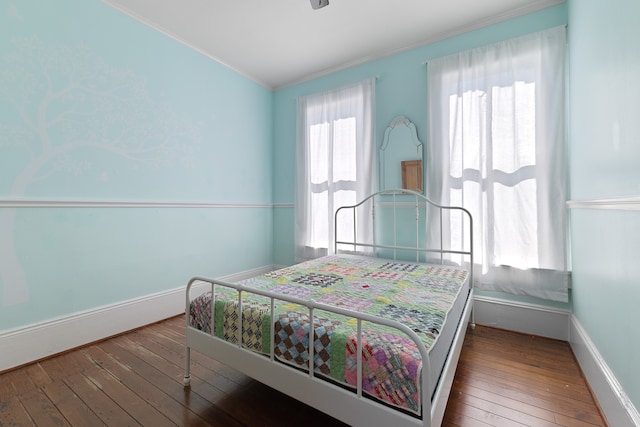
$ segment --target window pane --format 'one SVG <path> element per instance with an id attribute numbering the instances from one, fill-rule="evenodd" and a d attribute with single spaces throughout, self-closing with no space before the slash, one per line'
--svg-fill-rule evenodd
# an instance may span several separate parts
<path id="1" fill-rule="evenodd" d="M 313 208 L 313 213 L 310 217 L 310 230 L 308 234 L 309 238 L 307 245 L 311 247 L 320 248 L 327 248 L 329 243 L 329 222 L 326 214 L 328 211 L 328 193 L 327 191 L 319 193 L 311 193 L 311 205 Z"/>
<path id="2" fill-rule="evenodd" d="M 309 155 L 310 159 L 309 164 L 309 170 L 310 180 L 312 184 L 317 184 L 326 183 L 328 180 L 329 160 L 328 156 L 329 150 L 328 144 L 329 142 L 328 138 L 329 126 L 328 122 L 310 126 L 309 132 L 310 134 L 309 139 L 310 143 L 309 150 Z"/>
<path id="3" fill-rule="evenodd" d="M 494 213 L 493 230 L 495 238 L 495 265 L 507 265 L 522 269 L 539 267 L 538 248 L 537 190 L 535 180 L 526 180 L 512 187 L 499 184 L 494 184 Z"/>
<path id="4" fill-rule="evenodd" d="M 333 161 L 333 182 L 344 180 L 351 181 L 355 181 L 357 176 L 356 147 L 356 120 L 354 116 L 350 118 L 338 120 L 334 122 L 334 138 Z"/>
<path id="5" fill-rule="evenodd" d="M 536 164 L 535 141 L 535 83 L 515 82 L 511 87 L 492 87 L 492 130 L 493 148 L 492 153 L 493 169 L 511 173 L 525 166 L 532 166 Z"/>
<path id="6" fill-rule="evenodd" d="M 486 195 L 482 192 L 480 182 L 469 180 L 465 180 L 461 189 L 452 189 L 450 192 L 450 199 L 448 204 L 452 206 L 464 207 L 475 213 L 476 217 L 473 218 L 476 227 L 481 227 L 482 220 L 487 215 L 481 214 L 483 207 L 482 202 L 486 200 Z M 450 232 L 453 237 L 451 239 L 452 249 L 463 250 L 462 237 L 467 231 L 464 229 L 465 225 L 462 221 L 464 217 L 460 216 L 451 215 L 451 220 Z"/>
<path id="7" fill-rule="evenodd" d="M 450 108 L 450 142 L 451 176 L 459 178 L 463 176 L 464 169 L 469 169 L 483 172 L 480 154 L 485 155 L 486 139 L 486 129 L 484 125 L 487 115 L 486 94 L 482 91 L 468 91 L 459 96 L 453 96 L 449 98 Z M 487 176 L 484 172 L 482 176 Z"/>

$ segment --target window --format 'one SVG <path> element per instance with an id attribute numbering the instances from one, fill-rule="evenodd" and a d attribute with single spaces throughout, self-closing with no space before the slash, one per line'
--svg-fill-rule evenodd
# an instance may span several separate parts
<path id="1" fill-rule="evenodd" d="M 334 214 L 337 207 L 355 203 L 373 191 L 373 158 L 374 154 L 373 123 L 374 80 L 372 79 L 354 85 L 303 97 L 298 99 L 298 131 L 296 197 L 295 201 L 296 215 L 296 260 L 316 258 L 332 252 L 334 239 Z M 340 239 L 353 234 L 353 224 L 341 223 L 344 227 L 338 231 Z M 358 220 L 358 229 L 364 230 L 367 219 Z"/>
<path id="2" fill-rule="evenodd" d="M 429 62 L 430 126 L 431 137 L 428 149 L 428 196 L 445 204 L 462 205 L 472 212 L 474 220 L 474 242 L 480 288 L 563 301 L 568 301 L 568 277 L 566 255 L 566 163 L 564 79 L 565 47 L 565 27 L 560 27 L 454 55 Z M 453 229 L 457 218 L 451 218 Z"/>

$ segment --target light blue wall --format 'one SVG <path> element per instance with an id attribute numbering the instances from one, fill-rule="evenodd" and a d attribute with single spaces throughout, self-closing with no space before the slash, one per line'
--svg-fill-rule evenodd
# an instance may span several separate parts
<path id="1" fill-rule="evenodd" d="M 96 0 L 12 0 L 0 2 L 0 202 L 0 267 L 0 331 L 183 286 L 193 275 L 218 276 L 272 264 L 272 178 L 273 92 Z M 234 205 L 221 208 L 74 208 L 14 207 L 16 200 L 128 201 L 133 202 L 195 202 Z"/>
<path id="2" fill-rule="evenodd" d="M 636 0 L 619 0 L 608 2 L 597 0 L 569 0 L 569 26 L 571 82 L 570 167 L 571 196 L 575 201 L 640 195 L 640 126 L 638 101 L 640 97 L 640 28 L 637 23 L 640 16 L 640 3 Z M 640 376 L 637 362 L 640 358 L 640 344 L 638 329 L 640 314 L 637 305 L 640 300 L 640 271 L 637 266 L 640 253 L 640 213 L 631 211 L 573 209 L 571 213 L 573 264 L 573 312 L 620 382 L 636 408 L 640 408 Z"/>
<path id="3" fill-rule="evenodd" d="M 296 97 L 333 88 L 377 75 L 376 94 L 376 123 L 377 131 L 376 146 L 380 147 L 385 128 L 397 115 L 405 115 L 415 123 L 419 138 L 427 144 L 427 68 L 424 62 L 438 57 L 567 23 L 567 12 L 564 4 L 438 42 L 348 69 L 317 79 L 277 91 L 275 95 L 274 145 L 274 202 L 284 204 L 292 204 L 294 199 L 295 167 Z M 275 211 L 274 245 L 275 263 L 286 265 L 294 262 L 293 242 L 294 228 L 292 208 L 280 208 Z"/>

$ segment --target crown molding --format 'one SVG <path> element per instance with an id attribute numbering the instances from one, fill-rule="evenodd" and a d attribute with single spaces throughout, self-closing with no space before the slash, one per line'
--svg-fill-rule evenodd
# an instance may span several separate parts
<path id="1" fill-rule="evenodd" d="M 562 4 L 566 1 L 564 0 L 541 0 L 541 1 L 523 6 L 501 14 L 498 14 L 486 19 L 475 21 L 464 26 L 458 27 L 449 31 L 442 32 L 436 35 L 396 49 L 386 51 L 379 54 L 362 57 L 342 64 L 335 67 L 328 68 L 282 85 L 274 87 L 272 91 L 277 91 L 313 80 L 341 71 L 408 51 L 425 46 L 493 25 L 502 22 Z"/>

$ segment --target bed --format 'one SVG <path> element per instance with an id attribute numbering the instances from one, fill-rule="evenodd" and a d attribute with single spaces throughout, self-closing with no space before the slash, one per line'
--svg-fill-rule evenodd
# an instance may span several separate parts
<path id="1" fill-rule="evenodd" d="M 459 207 L 438 206 L 420 194 L 409 190 L 385 190 L 373 194 L 356 204 L 339 208 L 335 215 L 335 245 L 333 254 L 280 269 L 235 283 L 200 277 L 190 279 L 186 293 L 186 357 L 185 388 L 190 385 L 190 350 L 195 349 L 274 388 L 353 426 L 438 426 L 442 421 L 467 325 L 472 319 L 473 283 L 472 218 L 468 211 Z M 444 246 L 442 227 L 455 227 L 460 241 Z"/>

